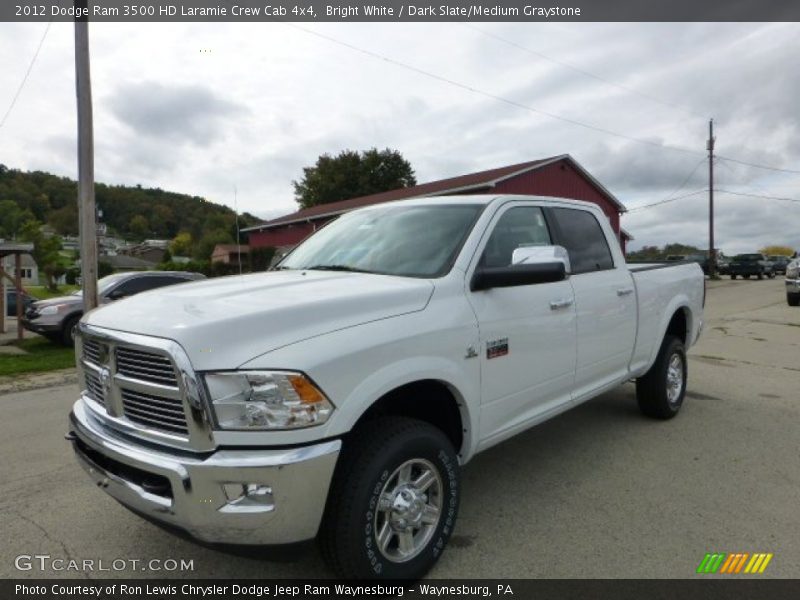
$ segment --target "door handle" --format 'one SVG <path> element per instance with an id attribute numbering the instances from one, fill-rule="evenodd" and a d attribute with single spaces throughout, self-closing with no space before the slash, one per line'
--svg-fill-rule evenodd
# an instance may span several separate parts
<path id="1" fill-rule="evenodd" d="M 634 292 L 633 288 L 619 288 L 621 289 L 617 289 L 617 295 L 621 297 L 626 296 Z"/>
<path id="2" fill-rule="evenodd" d="M 572 305 L 574 300 L 570 298 L 568 299 L 555 300 L 550 302 L 550 306 L 551 310 L 557 310 L 561 309 L 566 308 Z"/>

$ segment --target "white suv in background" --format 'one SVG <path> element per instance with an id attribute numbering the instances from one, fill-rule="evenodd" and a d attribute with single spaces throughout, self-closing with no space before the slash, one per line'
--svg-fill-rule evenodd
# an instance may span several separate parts
<path id="1" fill-rule="evenodd" d="M 786 267 L 786 277 L 785 281 L 786 289 L 787 303 L 791 306 L 796 306 L 800 305 L 800 257 L 798 258 L 794 258 Z"/>

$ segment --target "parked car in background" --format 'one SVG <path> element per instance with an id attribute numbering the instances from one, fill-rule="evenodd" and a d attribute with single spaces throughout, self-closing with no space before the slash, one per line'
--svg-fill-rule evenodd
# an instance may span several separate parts
<path id="1" fill-rule="evenodd" d="M 708 257 L 704 254 L 692 254 L 688 255 L 669 255 L 665 258 L 667 262 L 693 262 L 701 266 L 704 274 L 708 275 Z"/>
<path id="2" fill-rule="evenodd" d="M 728 268 L 731 279 L 735 279 L 740 276 L 747 280 L 752 276 L 762 279 L 765 277 L 773 278 L 775 275 L 772 266 L 765 255 L 758 253 L 747 253 L 734 256 Z"/>
<path id="3" fill-rule="evenodd" d="M 781 255 L 772 255 L 768 257 L 770 262 L 772 263 L 772 268 L 775 274 L 786 274 L 786 270 L 788 265 L 791 261 L 789 257 Z"/>
<path id="4" fill-rule="evenodd" d="M 84 313 L 82 290 L 71 295 L 35 302 L 28 307 L 22 322 L 26 329 L 69 346 L 73 345 L 76 325 Z M 98 298 L 101 305 L 151 290 L 180 283 L 205 278 L 201 273 L 173 271 L 147 271 L 143 272 L 134 272 L 116 273 L 98 280 Z"/>
<path id="5" fill-rule="evenodd" d="M 11 288 L 6 290 L 6 300 L 5 304 L 6 308 L 6 316 L 12 317 L 16 317 L 17 313 L 17 307 L 18 297 L 21 298 L 23 306 L 23 314 L 27 309 L 36 299 L 24 292 L 18 293 L 16 289 Z"/>
<path id="6" fill-rule="evenodd" d="M 786 266 L 786 277 L 785 281 L 787 298 L 787 303 L 791 306 L 796 306 L 800 305 L 800 258 L 795 258 Z"/>

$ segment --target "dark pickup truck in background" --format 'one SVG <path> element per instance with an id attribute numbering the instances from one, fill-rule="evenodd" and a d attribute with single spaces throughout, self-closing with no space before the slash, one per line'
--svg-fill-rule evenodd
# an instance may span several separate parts
<path id="1" fill-rule="evenodd" d="M 774 278 L 775 274 L 771 263 L 764 254 L 756 253 L 750 253 L 748 254 L 741 254 L 734 256 L 729 265 L 728 269 L 731 279 L 735 279 L 739 276 L 747 279 L 754 276 L 761 280 L 765 277 Z"/>

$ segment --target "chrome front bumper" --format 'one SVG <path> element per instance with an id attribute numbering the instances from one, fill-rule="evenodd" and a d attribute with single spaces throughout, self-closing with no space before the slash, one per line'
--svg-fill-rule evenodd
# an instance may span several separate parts
<path id="1" fill-rule="evenodd" d="M 254 545 L 286 544 L 308 540 L 316 536 L 326 501 L 329 485 L 341 446 L 341 440 L 288 449 L 221 450 L 205 455 L 193 455 L 187 452 L 161 450 L 139 444 L 111 431 L 87 411 L 82 401 L 77 401 L 70 416 L 70 439 L 79 462 L 99 487 L 129 509 L 145 517 L 182 530 L 198 540 L 210 543 Z M 254 496 L 235 496 L 249 485 L 260 491 Z"/>

